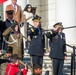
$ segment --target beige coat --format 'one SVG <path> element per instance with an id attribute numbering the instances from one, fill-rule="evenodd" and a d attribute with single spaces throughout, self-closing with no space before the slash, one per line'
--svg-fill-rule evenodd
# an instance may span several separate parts
<path id="1" fill-rule="evenodd" d="M 8 29 L 7 29 L 3 32 L 3 36 L 6 38 L 9 37 L 7 41 L 11 43 L 13 44 L 9 44 L 8 42 L 8 46 L 14 47 L 13 48 L 13 54 L 18 54 L 18 56 L 22 59 L 24 51 L 23 48 L 23 36 L 20 32 L 18 35 L 18 37 L 13 31 L 11 34 L 12 29 L 10 26 Z M 13 39 L 11 37 L 12 34 L 13 37 L 17 42 L 12 43 L 13 41 Z M 7 35 L 10 34 L 9 36 Z"/>
<path id="2" fill-rule="evenodd" d="M 15 10 L 13 16 L 15 17 L 13 19 L 19 23 L 20 25 L 20 22 L 24 22 L 25 20 L 25 19 L 22 12 L 21 6 L 17 5 L 17 11 L 15 13 Z M 6 11 L 9 10 L 14 10 L 13 6 L 14 5 L 10 4 L 6 6 Z M 6 20 L 7 18 L 7 13 L 6 15 Z"/>

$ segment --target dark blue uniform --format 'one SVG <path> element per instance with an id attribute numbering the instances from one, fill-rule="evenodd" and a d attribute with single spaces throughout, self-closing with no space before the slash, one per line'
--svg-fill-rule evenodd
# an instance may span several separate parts
<path id="1" fill-rule="evenodd" d="M 43 61 L 44 49 L 44 41 L 45 43 L 44 39 L 44 35 L 42 31 L 43 31 L 41 27 L 37 28 L 35 28 L 31 27 L 28 31 L 28 35 L 30 35 L 31 39 L 31 43 L 30 44 L 28 53 L 31 55 L 32 59 L 32 67 L 34 63 L 35 64 L 40 64 L 42 66 Z M 34 31 L 35 32 L 32 32 L 32 28 Z"/>
<path id="2" fill-rule="evenodd" d="M 53 75 L 62 75 L 62 71 L 64 60 L 64 56 L 66 56 L 66 47 L 65 38 L 65 34 L 63 33 L 59 34 L 53 30 L 49 32 L 45 35 L 50 39 L 50 42 L 49 43 L 51 50 L 49 55 L 51 59 L 52 57 L 53 67 Z"/>
<path id="3" fill-rule="evenodd" d="M 3 33 L 6 28 L 6 27 L 4 22 L 0 20 L 0 51 L 2 49 L 3 39 L 2 33 Z"/>
<path id="4" fill-rule="evenodd" d="M 5 24 L 6 25 L 6 29 L 10 27 L 11 27 L 11 23 L 15 22 L 13 21 L 15 20 L 10 20 L 6 19 Z"/>
<path id="5" fill-rule="evenodd" d="M 11 27 L 11 23 L 15 21 L 13 20 L 6 19 L 5 21 L 1 21 L 0 19 L 0 49 L 2 49 L 3 38 L 2 33 L 9 27 Z M 5 12 L 8 14 L 13 15 L 14 10 L 13 12 L 13 10 L 9 10 Z M 8 48 L 7 47 L 6 45 L 8 44 L 4 45 L 4 49 Z M 12 17 L 12 19 L 13 19 L 13 18 Z"/>
<path id="6" fill-rule="evenodd" d="M 11 21 L 7 19 L 3 22 L 2 23 L 3 28 L 2 26 L 4 32 L 7 28 L 11 27 L 11 23 L 15 22 L 13 21 L 15 20 L 11 20 Z M 7 46 L 8 44 L 4 42 L 3 49 L 6 50 L 7 48 Z M 8 40 L 8 37 L 7 38 Z"/>

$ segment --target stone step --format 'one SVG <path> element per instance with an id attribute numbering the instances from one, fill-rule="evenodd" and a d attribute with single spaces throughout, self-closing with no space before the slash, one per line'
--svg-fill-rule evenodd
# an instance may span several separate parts
<path id="1" fill-rule="evenodd" d="M 29 55 L 28 52 L 28 50 L 24 50 L 24 55 Z M 69 50 L 68 49 L 67 55 L 71 55 L 72 52 Z M 47 52 L 43 55 L 49 55 L 50 52 Z"/>
<path id="2" fill-rule="evenodd" d="M 43 59 L 46 60 L 51 60 L 51 58 L 47 56 L 44 56 Z M 67 56 L 67 60 L 71 59 L 71 56 Z"/>
<path id="3" fill-rule="evenodd" d="M 42 70 L 42 75 L 45 75 L 45 72 L 48 71 L 49 71 L 49 75 L 52 75 L 52 70 L 45 69 L 47 70 Z M 64 71 L 63 70 L 63 75 L 70 75 L 72 73 Z M 27 75 L 31 75 L 33 73 L 30 71 L 28 71 Z"/>
<path id="4" fill-rule="evenodd" d="M 52 62 L 49 56 L 49 53 L 45 53 L 45 56 L 43 58 L 43 64 L 42 75 L 44 75 L 46 71 L 49 71 L 49 75 L 52 75 Z M 67 55 L 67 60 L 64 60 L 63 75 L 70 75 L 71 69 L 71 56 L 72 50 L 68 50 Z M 27 52 L 25 51 L 24 56 L 24 61 L 22 62 L 28 62 L 26 63 L 30 64 L 30 55 L 27 53 L 28 51 L 27 49 Z M 31 75 L 32 74 L 30 70 L 29 70 L 27 75 Z"/>

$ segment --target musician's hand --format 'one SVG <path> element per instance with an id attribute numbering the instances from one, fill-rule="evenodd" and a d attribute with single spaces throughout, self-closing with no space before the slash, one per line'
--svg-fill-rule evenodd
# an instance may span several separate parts
<path id="1" fill-rule="evenodd" d="M 27 62 L 25 65 L 25 69 L 28 69 Z"/>

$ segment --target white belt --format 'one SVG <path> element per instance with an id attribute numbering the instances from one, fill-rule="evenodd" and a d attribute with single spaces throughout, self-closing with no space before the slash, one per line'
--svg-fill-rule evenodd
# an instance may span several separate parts
<path id="1" fill-rule="evenodd" d="M 9 36 L 12 38 L 13 42 L 10 42 L 5 39 L 4 39 L 6 43 L 10 44 L 17 43 L 18 43 L 17 39 L 15 40 L 12 35 Z"/>

